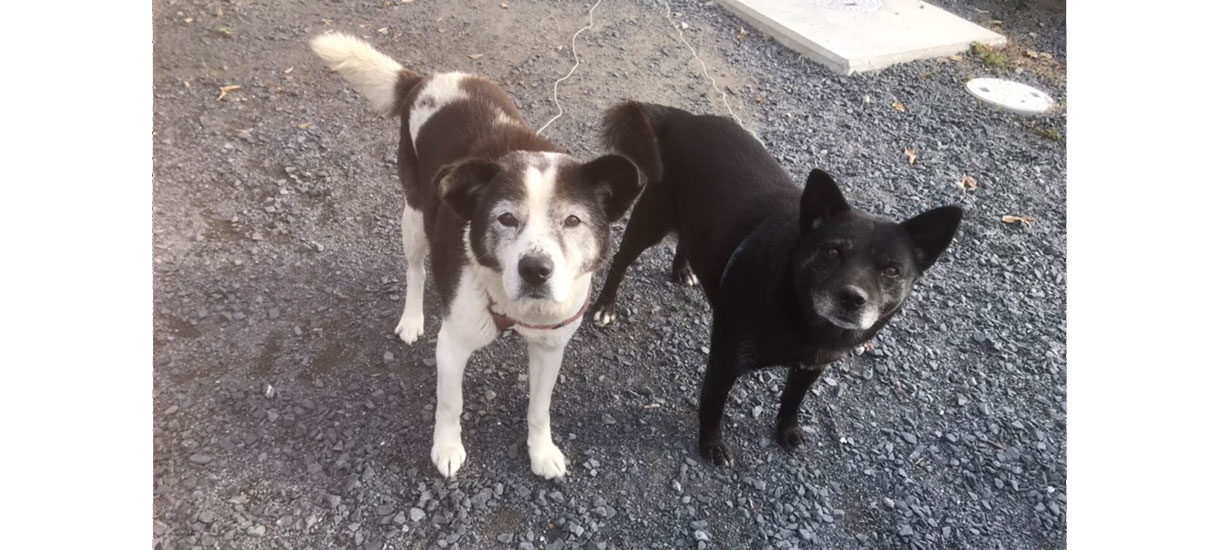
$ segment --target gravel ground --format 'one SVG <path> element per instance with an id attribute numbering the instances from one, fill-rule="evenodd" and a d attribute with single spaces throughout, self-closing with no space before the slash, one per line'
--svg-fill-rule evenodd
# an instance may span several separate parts
<path id="1" fill-rule="evenodd" d="M 571 67 L 567 45 L 591 3 L 495 1 L 462 8 L 446 2 L 251 3 L 156 0 L 154 11 L 154 548 L 785 548 L 1062 548 L 1066 542 L 1066 248 L 1065 115 L 1019 119 L 976 103 L 962 87 L 968 76 L 1004 76 L 1028 82 L 1065 101 L 1065 15 L 1040 3 L 941 1 L 938 5 L 988 26 L 994 20 L 1021 45 L 1009 49 L 1009 64 L 987 65 L 979 55 L 912 63 L 863 76 L 839 77 L 747 28 L 714 4 L 674 1 L 674 12 L 743 120 L 800 182 L 812 165 L 835 173 L 854 205 L 899 218 L 936 204 L 959 203 L 968 211 L 955 245 L 918 286 L 903 314 L 877 337 L 875 348 L 829 368 L 806 401 L 801 417 L 811 443 L 797 454 L 784 453 L 770 438 L 783 378 L 778 369 L 742 378 L 726 407 L 726 433 L 739 461 L 732 468 L 715 468 L 697 458 L 695 404 L 708 338 L 709 310 L 698 291 L 667 283 L 672 243 L 644 253 L 621 289 L 619 322 L 605 330 L 586 323 L 568 349 L 552 412 L 556 437 L 571 462 L 568 480 L 554 484 L 531 475 L 525 450 L 526 356 L 519 338 L 504 337 L 473 357 L 466 378 L 465 442 L 471 456 L 455 482 L 443 482 L 428 459 L 434 391 L 435 295 L 427 294 L 425 343 L 408 348 L 392 335 L 404 291 L 397 218 L 403 201 L 394 171 L 397 125 L 371 114 L 359 97 L 308 53 L 306 38 L 327 29 L 353 30 L 413 69 L 477 71 L 504 85 L 536 128 L 552 116 L 551 83 Z M 560 89 L 567 113 L 545 132 L 583 158 L 595 155 L 598 113 L 627 96 L 705 112 L 726 113 L 654 2 L 605 1 L 577 46 L 584 63 Z M 1024 48 L 1051 54 L 1052 60 L 1021 59 Z M 1030 224 L 1002 224 L 1009 214 L 1033 216 Z M 977 190 L 959 187 L 963 175 L 977 180 Z"/>

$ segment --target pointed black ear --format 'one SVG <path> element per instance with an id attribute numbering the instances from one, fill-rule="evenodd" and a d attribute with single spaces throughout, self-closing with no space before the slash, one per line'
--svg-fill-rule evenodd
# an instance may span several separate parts
<path id="1" fill-rule="evenodd" d="M 640 172 L 630 160 L 620 155 L 611 154 L 600 157 L 582 165 L 580 169 L 581 178 L 585 184 L 593 186 L 601 200 L 607 220 L 612 222 L 621 218 L 631 206 L 644 187 Z"/>
<path id="2" fill-rule="evenodd" d="M 800 226 L 802 233 L 815 229 L 828 218 L 851 209 L 837 185 L 829 174 L 819 169 L 814 168 L 809 174 L 801 200 L 800 211 Z"/>
<path id="3" fill-rule="evenodd" d="M 480 199 L 491 181 L 501 170 L 499 165 L 490 161 L 474 159 L 451 164 L 442 167 L 436 177 L 440 197 L 462 220 L 469 221 L 472 217 Z"/>
<path id="4" fill-rule="evenodd" d="M 929 268 L 945 250 L 953 239 L 963 215 L 962 208 L 955 206 L 944 206 L 925 212 L 905 221 L 900 225 L 908 232 L 915 246 L 915 260 L 918 267 L 921 272 Z"/>

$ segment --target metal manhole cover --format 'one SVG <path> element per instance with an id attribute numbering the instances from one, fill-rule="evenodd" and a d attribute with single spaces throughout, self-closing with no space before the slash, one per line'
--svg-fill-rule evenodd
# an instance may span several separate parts
<path id="1" fill-rule="evenodd" d="M 879 10 L 882 4 L 881 0 L 813 0 L 813 4 L 819 7 L 843 11 L 862 12 L 871 12 Z"/>
<path id="2" fill-rule="evenodd" d="M 967 82 L 966 87 L 971 94 L 987 103 L 1021 114 L 1031 115 L 1044 113 L 1054 106 L 1054 100 L 1046 94 L 1032 87 L 1017 82 L 992 78 L 977 78 Z"/>

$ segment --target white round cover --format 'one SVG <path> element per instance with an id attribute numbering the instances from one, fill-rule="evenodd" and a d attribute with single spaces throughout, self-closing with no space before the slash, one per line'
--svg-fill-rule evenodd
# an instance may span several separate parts
<path id="1" fill-rule="evenodd" d="M 967 90 L 976 97 L 986 102 L 1017 113 L 1029 115 L 1045 113 L 1055 104 L 1054 100 L 1046 94 L 1032 87 L 1017 82 L 993 78 L 975 78 L 966 83 Z"/>

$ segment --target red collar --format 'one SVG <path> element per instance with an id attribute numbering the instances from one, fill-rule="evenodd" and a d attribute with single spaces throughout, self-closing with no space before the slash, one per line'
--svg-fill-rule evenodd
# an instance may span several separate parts
<path id="1" fill-rule="evenodd" d="M 589 307 L 591 295 L 591 288 L 590 288 L 583 306 L 576 314 L 566 320 L 556 324 L 540 325 L 534 325 L 518 321 L 504 314 L 497 313 L 493 310 L 494 302 L 488 294 L 488 312 L 492 317 L 495 325 L 498 331 L 503 331 L 516 326 L 532 329 L 541 330 L 551 330 L 558 329 L 580 319 Z"/>

